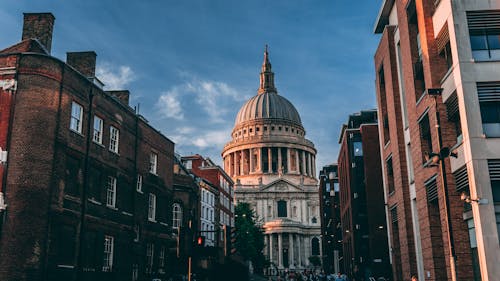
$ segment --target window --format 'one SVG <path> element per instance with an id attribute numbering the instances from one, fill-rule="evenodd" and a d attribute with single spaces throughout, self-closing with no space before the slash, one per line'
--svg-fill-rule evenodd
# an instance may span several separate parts
<path id="1" fill-rule="evenodd" d="M 497 10 L 490 10 L 486 11 L 467 11 L 467 17 L 472 54 L 472 57 L 476 60 L 495 60 L 500 59 L 500 29 L 498 29 L 498 24 L 500 21 L 500 12 Z"/>
<path id="2" fill-rule="evenodd" d="M 191 160 L 187 160 L 185 163 L 185 168 L 189 170 L 193 169 L 192 168 L 192 162 Z"/>
<path id="3" fill-rule="evenodd" d="M 141 174 L 137 174 L 136 185 L 136 191 L 138 192 L 142 192 L 142 186 L 143 178 Z"/>
<path id="4" fill-rule="evenodd" d="M 119 148 L 119 130 L 116 128 L 112 126 L 110 126 L 110 137 L 109 150 L 115 153 L 118 153 L 119 151 L 118 146 Z"/>
<path id="5" fill-rule="evenodd" d="M 152 272 L 153 265 L 154 249 L 154 244 L 150 243 L 148 243 L 146 247 L 146 274 L 151 274 Z"/>
<path id="6" fill-rule="evenodd" d="M 479 101 L 482 121 L 483 133 L 488 137 L 500 137 L 500 81 L 495 81 L 493 82 L 477 82 L 477 88 Z"/>
<path id="7" fill-rule="evenodd" d="M 102 271 L 107 272 L 111 272 L 112 270 L 113 262 L 114 242 L 114 237 L 106 235 L 104 239 L 104 255 L 103 266 Z"/>
<path id="8" fill-rule="evenodd" d="M 387 186 L 389 193 L 390 194 L 394 192 L 395 191 L 394 180 L 393 166 L 392 155 L 388 157 L 386 161 L 387 177 Z"/>
<path id="9" fill-rule="evenodd" d="M 157 172 L 157 165 L 158 155 L 156 153 L 152 152 L 151 151 L 150 158 L 150 170 L 149 168 L 150 173 L 155 174 L 156 176 Z"/>
<path id="10" fill-rule="evenodd" d="M 103 123 L 103 120 L 97 116 L 94 116 L 94 120 L 93 137 L 93 141 L 97 143 L 102 144 Z"/>
<path id="11" fill-rule="evenodd" d="M 182 208 L 179 203 L 174 203 L 173 206 L 173 212 L 172 210 L 173 216 L 172 227 L 175 229 L 179 228 L 182 224 Z"/>
<path id="12" fill-rule="evenodd" d="M 132 269 L 132 281 L 138 281 L 139 275 L 139 268 L 138 264 L 133 264 Z"/>
<path id="13" fill-rule="evenodd" d="M 460 117 L 459 110 L 458 99 L 456 91 L 446 100 L 447 115 L 449 123 L 450 122 L 454 125 L 455 133 L 455 134 L 457 138 L 457 143 L 460 143 L 462 138 L 462 133 Z"/>
<path id="14" fill-rule="evenodd" d="M 282 200 L 277 202 L 278 210 L 278 217 L 287 217 L 287 202 Z"/>
<path id="15" fill-rule="evenodd" d="M 79 104 L 75 102 L 72 102 L 71 117 L 70 125 L 70 129 L 81 134 L 82 132 L 82 127 L 83 111 L 83 107 Z"/>
<path id="16" fill-rule="evenodd" d="M 445 69 L 449 70 L 452 66 L 453 64 L 453 60 L 451 50 L 451 46 L 449 41 L 448 41 L 440 52 L 439 55 L 446 63 L 447 68 Z"/>
<path id="17" fill-rule="evenodd" d="M 160 249 L 158 264 L 159 267 L 162 268 L 165 266 L 165 248 L 163 245 Z"/>
<path id="18" fill-rule="evenodd" d="M 314 256 L 319 256 L 320 254 L 319 243 L 319 239 L 315 237 L 311 239 L 311 254 Z"/>
<path id="19" fill-rule="evenodd" d="M 417 122 L 419 123 L 420 135 L 421 146 L 422 158 L 423 163 L 425 164 L 426 160 L 425 158 L 428 153 L 432 152 L 432 140 L 430 128 L 429 118 L 427 113 Z"/>
<path id="20" fill-rule="evenodd" d="M 362 143 L 358 141 L 356 142 L 354 142 L 353 145 L 354 156 L 363 156 L 363 154 Z"/>
<path id="21" fill-rule="evenodd" d="M 156 221 L 156 195 L 151 193 L 149 194 L 148 207 L 148 220 L 154 222 Z"/>
<path id="22" fill-rule="evenodd" d="M 108 180 L 106 184 L 106 191 L 107 189 L 106 198 L 106 204 L 108 207 L 112 207 L 114 208 L 116 204 L 116 187 L 117 181 L 115 177 L 109 176 L 108 175 Z"/>

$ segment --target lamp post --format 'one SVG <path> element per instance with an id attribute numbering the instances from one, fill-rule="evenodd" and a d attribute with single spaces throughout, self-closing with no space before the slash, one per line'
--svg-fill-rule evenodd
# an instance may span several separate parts
<path id="1" fill-rule="evenodd" d="M 438 145 L 437 149 L 439 152 L 438 154 L 434 153 L 429 153 L 429 161 L 427 161 L 437 165 L 436 161 L 440 162 L 440 176 L 442 184 L 441 187 L 445 198 L 443 207 L 446 211 L 446 227 L 448 239 L 448 246 L 449 252 L 451 277 L 452 281 L 457 281 L 456 266 L 456 257 L 453 234 L 449 204 L 449 199 L 446 175 L 445 162 L 445 158 L 452 156 L 456 157 L 456 155 L 450 152 L 449 147 L 442 147 L 442 138 L 440 122 L 440 116 L 439 112 L 438 107 L 437 97 L 442 94 L 443 89 L 428 89 L 427 91 L 429 95 L 433 97 L 435 102 L 436 131 L 438 138 Z"/>

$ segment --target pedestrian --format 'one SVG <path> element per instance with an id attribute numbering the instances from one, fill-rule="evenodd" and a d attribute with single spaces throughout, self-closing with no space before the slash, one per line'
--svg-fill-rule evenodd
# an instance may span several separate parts
<path id="1" fill-rule="evenodd" d="M 335 277 L 334 281 L 344 281 L 344 279 L 342 277 L 341 272 L 338 272 L 336 277 Z"/>
<path id="2" fill-rule="evenodd" d="M 411 277 L 411 281 L 418 281 L 418 279 L 416 275 L 414 275 Z"/>

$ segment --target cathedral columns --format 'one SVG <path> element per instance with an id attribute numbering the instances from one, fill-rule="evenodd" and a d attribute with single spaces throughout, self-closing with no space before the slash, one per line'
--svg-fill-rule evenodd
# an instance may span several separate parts
<path id="1" fill-rule="evenodd" d="M 300 174 L 305 175 L 306 175 L 306 156 L 305 151 L 302 151 L 302 173 Z"/>
<path id="2" fill-rule="evenodd" d="M 296 236 L 292 233 L 289 233 L 289 255 L 290 255 L 289 259 L 289 263 L 290 267 L 294 267 L 295 262 L 294 253 L 294 236 Z"/>
<path id="3" fill-rule="evenodd" d="M 255 172 L 255 162 L 254 164 L 255 158 L 255 153 L 254 148 L 250 148 L 249 150 L 249 154 L 250 160 L 249 158 L 250 165 L 250 169 L 249 173 L 251 173 Z"/>
<path id="4" fill-rule="evenodd" d="M 277 171 L 279 174 L 282 173 L 282 161 L 281 148 L 279 148 L 277 149 L 278 153 L 278 160 L 277 167 L 278 171 Z"/>
<path id="5" fill-rule="evenodd" d="M 298 234 L 297 236 L 298 252 L 298 262 L 299 266 L 302 266 L 302 255 L 303 251 L 302 250 L 302 245 L 301 240 L 302 235 Z"/>
<path id="6" fill-rule="evenodd" d="M 269 147 L 267 148 L 268 152 L 268 164 L 267 162 L 268 168 L 268 172 L 271 173 L 273 172 L 272 167 L 272 151 L 271 147 Z"/>
<path id="7" fill-rule="evenodd" d="M 300 152 L 297 148 L 295 152 L 296 162 L 296 174 L 300 174 L 300 159 L 299 154 Z"/>
<path id="8" fill-rule="evenodd" d="M 287 173 L 290 173 L 291 171 L 291 153 L 290 148 L 286 148 L 287 156 Z"/>
<path id="9" fill-rule="evenodd" d="M 241 156 L 240 161 L 240 175 L 244 175 L 245 173 L 245 160 L 246 162 L 245 154 L 245 150 L 241 150 L 240 152 Z"/>
<path id="10" fill-rule="evenodd" d="M 274 249 L 273 244 L 273 234 L 269 234 L 269 259 L 272 263 L 274 261 L 273 252 Z"/>
<path id="11" fill-rule="evenodd" d="M 306 154 L 307 158 L 307 174 L 308 176 L 312 176 L 311 163 L 311 154 L 307 152 Z"/>
<path id="12" fill-rule="evenodd" d="M 282 233 L 278 233 L 278 262 L 279 268 L 283 268 L 283 255 L 282 238 Z"/>

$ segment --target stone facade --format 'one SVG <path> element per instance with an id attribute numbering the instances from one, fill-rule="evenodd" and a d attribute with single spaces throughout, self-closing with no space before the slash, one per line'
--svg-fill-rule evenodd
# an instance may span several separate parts
<path id="1" fill-rule="evenodd" d="M 257 94 L 243 105 L 238 114 L 232 134 L 232 139 L 224 148 L 222 154 L 225 172 L 232 177 L 235 183 L 235 196 L 237 202 L 246 202 L 251 205 L 265 233 L 265 255 L 273 264 L 275 269 L 301 269 L 310 266 L 309 256 L 321 256 L 320 235 L 320 219 L 315 162 L 316 149 L 311 141 L 307 140 L 298 112 L 289 101 L 277 93 L 274 83 L 274 77 L 266 48 L 260 79 L 260 86 Z"/>

